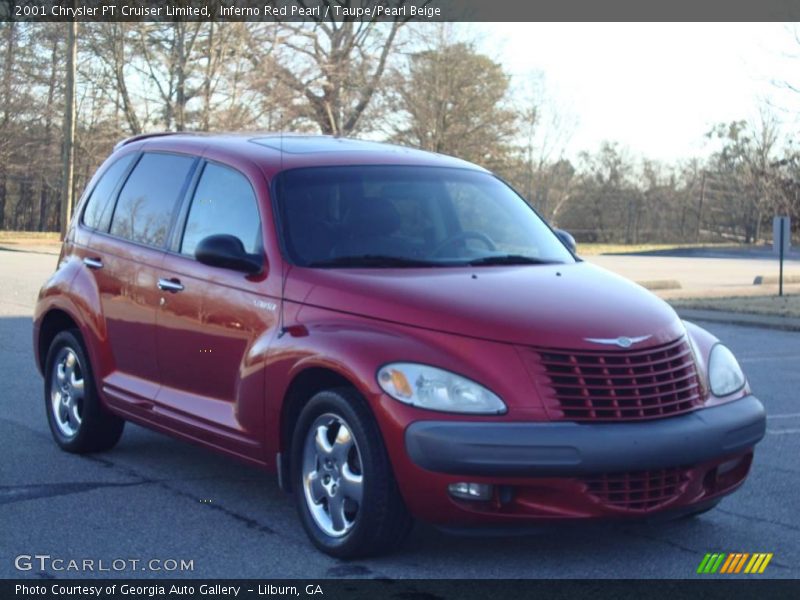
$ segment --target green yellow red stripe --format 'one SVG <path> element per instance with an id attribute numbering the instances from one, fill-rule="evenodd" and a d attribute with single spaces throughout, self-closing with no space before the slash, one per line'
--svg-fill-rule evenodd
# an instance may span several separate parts
<path id="1" fill-rule="evenodd" d="M 741 573 L 750 574 L 762 574 L 773 557 L 773 553 L 706 553 L 697 568 L 697 574 L 737 574 Z"/>

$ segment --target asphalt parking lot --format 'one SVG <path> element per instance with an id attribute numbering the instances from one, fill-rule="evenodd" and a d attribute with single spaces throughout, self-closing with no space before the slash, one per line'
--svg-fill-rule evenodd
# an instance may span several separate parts
<path id="1" fill-rule="evenodd" d="M 775 555 L 764 575 L 779 578 L 800 578 L 800 464 L 800 369 L 800 333 L 704 323 L 735 351 L 769 413 L 768 435 L 758 448 L 751 476 L 743 488 L 714 510 L 696 519 L 651 525 L 623 525 L 572 529 L 522 537 L 485 538 L 448 535 L 419 524 L 406 544 L 391 556 L 345 563 L 320 554 L 307 541 L 290 500 L 279 491 L 274 477 L 205 451 L 129 424 L 118 447 L 106 454 L 82 457 L 62 453 L 52 442 L 44 414 L 41 379 L 32 361 L 30 316 L 37 288 L 56 264 L 54 255 L 0 251 L 0 542 L 0 577 L 70 577 L 87 576 L 233 578 L 294 578 L 361 577 L 400 580 L 410 578 L 559 578 L 564 577 L 691 578 L 706 552 L 771 552 Z M 17 571 L 14 557 L 36 554 L 65 559 L 193 561 L 193 570 L 181 572 L 126 570 L 119 573 L 61 572 L 52 569 Z"/>

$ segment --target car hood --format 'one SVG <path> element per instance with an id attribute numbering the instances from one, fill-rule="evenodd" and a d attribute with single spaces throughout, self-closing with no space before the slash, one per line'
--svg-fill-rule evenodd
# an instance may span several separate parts
<path id="1" fill-rule="evenodd" d="M 580 262 L 573 264 L 442 268 L 386 269 L 291 269 L 286 286 L 286 298 L 295 302 L 426 329 L 508 343 L 546 347 L 599 349 L 604 347 L 585 338 L 612 340 L 623 336 L 631 338 L 650 336 L 635 344 L 635 348 L 649 347 L 672 341 L 686 332 L 683 324 L 669 305 L 639 285 L 589 263 Z"/>

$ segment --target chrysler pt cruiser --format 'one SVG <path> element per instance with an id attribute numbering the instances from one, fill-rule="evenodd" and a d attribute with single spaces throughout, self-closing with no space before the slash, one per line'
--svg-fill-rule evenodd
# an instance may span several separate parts
<path id="1" fill-rule="evenodd" d="M 119 441 L 126 420 L 195 443 L 276 473 L 282 488 L 293 493 L 300 520 L 314 545 L 339 558 L 373 554 L 396 548 L 416 518 L 446 528 L 503 527 L 700 514 L 743 484 L 765 427 L 765 415 L 732 352 L 707 331 L 680 319 L 666 303 L 637 285 L 578 258 L 571 236 L 549 226 L 516 192 L 489 171 L 457 159 L 389 145 L 318 136 L 165 134 L 140 136 L 121 142 L 90 182 L 68 230 L 56 271 L 41 288 L 34 321 L 35 359 L 44 378 L 46 415 L 56 443 L 67 452 L 107 451 Z"/>

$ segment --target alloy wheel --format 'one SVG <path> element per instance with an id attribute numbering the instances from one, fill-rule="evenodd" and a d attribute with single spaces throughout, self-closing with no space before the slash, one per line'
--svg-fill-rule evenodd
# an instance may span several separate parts
<path id="1" fill-rule="evenodd" d="M 75 351 L 67 346 L 60 349 L 53 364 L 51 376 L 50 395 L 51 410 L 57 427 L 60 433 L 67 438 L 71 438 L 78 434 L 82 421 L 85 384 L 81 364 Z"/>
<path id="2" fill-rule="evenodd" d="M 346 535 L 357 522 L 363 498 L 363 479 L 361 455 L 350 426 L 338 415 L 327 413 L 317 418 L 307 432 L 304 444 L 302 461 L 303 489 L 307 507 L 315 523 L 326 535 L 337 538 Z"/>

